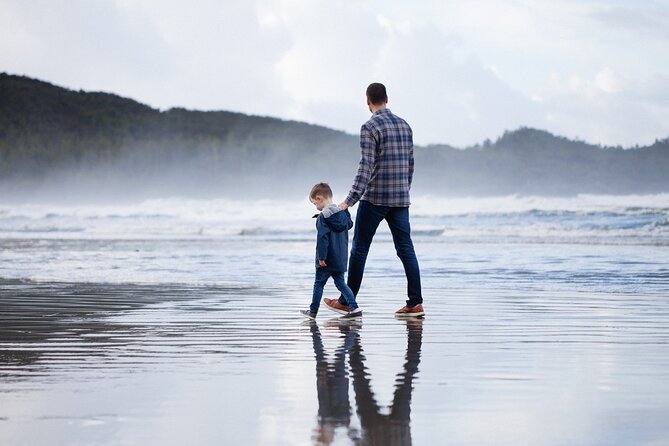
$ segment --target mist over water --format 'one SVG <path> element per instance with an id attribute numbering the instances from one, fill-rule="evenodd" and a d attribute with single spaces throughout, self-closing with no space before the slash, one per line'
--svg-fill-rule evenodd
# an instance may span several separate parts
<path id="1" fill-rule="evenodd" d="M 669 442 L 669 299 L 669 194 L 630 196 L 444 198 L 415 195 L 411 209 L 415 247 L 420 262 L 427 318 L 413 323 L 395 320 L 392 313 L 404 303 L 406 283 L 387 228 L 383 223 L 372 246 L 358 300 L 365 313 L 362 323 L 344 324 L 322 307 L 315 324 L 303 324 L 297 312 L 310 302 L 315 241 L 314 208 L 305 198 L 249 200 L 172 198 L 142 199 L 115 204 L 0 203 L 0 444 L 360 444 L 433 445 L 436 438 L 458 445 L 664 444 Z M 329 282 L 324 296 L 337 295 Z"/>
<path id="2" fill-rule="evenodd" d="M 49 238 L 149 238 L 204 236 L 212 238 L 240 235 L 278 235 L 284 233 L 310 235 L 314 224 L 309 218 L 315 211 L 307 199 L 280 199 L 268 198 L 259 200 L 231 199 L 199 199 L 175 197 L 128 202 L 97 204 L 47 204 L 43 201 L 21 204 L 0 203 L 0 235 L 4 238 L 30 238 L 34 235 Z M 450 238 L 470 235 L 475 238 L 513 236 L 525 241 L 533 237 L 570 237 L 574 243 L 592 243 L 603 237 L 612 242 L 640 242 L 663 243 L 669 233 L 669 194 L 650 195 L 610 196 L 585 195 L 563 198 L 516 196 L 473 198 L 439 198 L 431 196 L 414 197 L 411 208 L 413 226 L 417 236 L 427 235 Z M 335 201 L 344 199 L 336 196 Z"/>

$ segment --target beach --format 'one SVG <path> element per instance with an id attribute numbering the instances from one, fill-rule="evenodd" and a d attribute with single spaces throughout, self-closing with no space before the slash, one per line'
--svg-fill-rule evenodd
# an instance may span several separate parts
<path id="1" fill-rule="evenodd" d="M 365 313 L 362 322 L 344 322 L 322 306 L 314 324 L 297 314 L 309 304 L 313 279 L 314 231 L 308 202 L 275 207 L 268 216 L 269 202 L 239 203 L 174 199 L 119 206 L 0 206 L 0 445 L 237 444 L 280 445 L 356 444 L 553 445 L 669 445 L 669 207 L 667 195 L 636 197 L 586 197 L 541 200 L 518 197 L 445 201 L 417 200 L 412 210 L 416 250 L 421 266 L 426 314 L 424 320 L 397 320 L 392 313 L 404 304 L 406 281 L 387 231 L 381 230 L 373 244 L 358 300 Z M 333 283 L 327 283 L 325 296 L 335 296 Z"/>

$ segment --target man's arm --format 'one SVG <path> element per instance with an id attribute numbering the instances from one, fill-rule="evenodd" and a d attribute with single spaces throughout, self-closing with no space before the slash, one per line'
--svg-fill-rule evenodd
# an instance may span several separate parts
<path id="1" fill-rule="evenodd" d="M 410 189 L 412 182 L 414 171 L 414 162 L 413 147 L 410 152 L 409 163 L 408 184 Z"/>
<path id="2" fill-rule="evenodd" d="M 371 177 L 376 155 L 376 150 L 378 142 L 371 130 L 367 125 L 363 125 L 361 129 L 360 136 L 361 157 L 355 179 L 350 191 L 347 197 L 340 207 L 345 208 L 355 205 L 360 199 L 364 193 L 367 187 Z"/>
<path id="3" fill-rule="evenodd" d="M 410 189 L 410 186 L 411 188 L 414 171 L 414 153 L 413 144 L 412 133 L 411 128 L 409 132 L 411 147 L 409 153 L 409 162 L 408 183 Z"/>

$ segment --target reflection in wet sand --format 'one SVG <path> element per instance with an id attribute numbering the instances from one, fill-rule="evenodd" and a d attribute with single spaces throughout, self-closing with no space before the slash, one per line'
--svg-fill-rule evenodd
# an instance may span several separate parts
<path id="1" fill-rule="evenodd" d="M 451 445 L 530 445 L 667 444 L 669 405 L 669 302 L 664 294 L 578 293 L 463 290 L 448 293 L 432 287 L 429 318 L 424 321 L 398 321 L 393 318 L 394 303 L 381 297 L 396 294 L 397 283 L 391 278 L 368 278 L 375 293 L 366 299 L 364 326 L 335 323 L 305 325 L 297 314 L 310 290 L 309 285 L 264 287 L 221 285 L 55 283 L 0 280 L 0 444 L 193 445 L 227 444 L 254 445 L 316 444 L 325 445 L 433 445 L 446 438 Z"/>
<path id="2" fill-rule="evenodd" d="M 310 326 L 316 363 L 316 382 L 318 397 L 318 423 L 313 439 L 316 445 L 331 445 L 338 427 L 345 427 L 349 438 L 357 445 L 403 446 L 412 444 L 410 418 L 413 384 L 420 362 L 422 340 L 423 320 L 406 320 L 407 343 L 404 367 L 397 375 L 393 399 L 389 412 L 386 415 L 377 402 L 371 386 L 371 377 L 365 365 L 365 357 L 360 338 L 361 322 L 341 321 L 332 322 L 338 327 L 341 334 L 341 344 L 334 350 L 333 361 L 329 362 L 329 355 L 325 350 L 319 328 L 315 321 L 310 321 Z M 349 396 L 349 376 L 352 377 L 358 416 L 360 420 L 361 430 L 351 428 L 351 410 Z M 345 361 L 347 354 L 349 359 L 349 370 L 347 370 Z"/>

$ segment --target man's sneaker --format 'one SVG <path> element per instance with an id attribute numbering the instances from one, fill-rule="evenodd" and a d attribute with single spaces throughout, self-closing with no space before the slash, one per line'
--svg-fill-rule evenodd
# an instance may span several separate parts
<path id="1" fill-rule="evenodd" d="M 309 310 L 300 310 L 300 314 L 305 317 L 309 319 L 315 320 L 317 313 L 315 313 Z"/>
<path id="2" fill-rule="evenodd" d="M 395 314 L 398 317 L 421 317 L 425 315 L 422 304 L 419 304 L 411 308 L 406 306 L 396 311 Z"/>
<path id="3" fill-rule="evenodd" d="M 340 319 L 353 319 L 357 318 L 362 317 L 362 311 L 359 307 L 355 309 L 342 316 Z"/>
<path id="4" fill-rule="evenodd" d="M 334 299 L 324 298 L 323 301 L 326 307 L 331 310 L 339 313 L 345 315 L 349 313 L 349 308 L 347 305 L 343 305 L 339 303 L 338 299 Z"/>

